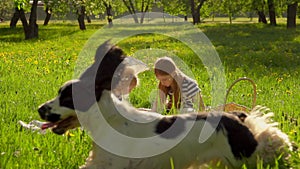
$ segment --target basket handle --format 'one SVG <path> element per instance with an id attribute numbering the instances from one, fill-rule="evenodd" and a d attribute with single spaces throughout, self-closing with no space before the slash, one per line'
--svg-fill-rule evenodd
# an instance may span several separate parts
<path id="1" fill-rule="evenodd" d="M 253 109 L 256 105 L 256 94 L 257 96 L 256 86 L 255 82 L 251 79 L 246 77 L 241 77 L 243 78 L 240 78 L 236 80 L 231 84 L 226 93 L 225 100 L 223 108 L 224 111 L 225 109 L 226 102 L 229 94 L 229 93 L 234 85 L 239 82 L 245 80 L 251 82 L 251 83 L 253 87 L 253 96 L 252 107 Z"/>

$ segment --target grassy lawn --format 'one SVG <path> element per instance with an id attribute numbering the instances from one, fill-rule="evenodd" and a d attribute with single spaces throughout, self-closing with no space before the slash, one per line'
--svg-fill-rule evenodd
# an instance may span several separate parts
<path id="1" fill-rule="evenodd" d="M 79 129 L 73 130 L 68 135 L 59 136 L 49 132 L 45 135 L 22 129 L 17 122 L 21 120 L 28 122 L 35 119 L 40 119 L 36 108 L 42 103 L 56 96 L 59 87 L 66 81 L 72 78 L 76 61 L 81 50 L 89 38 L 102 27 L 104 23 L 94 23 L 87 26 L 87 31 L 80 31 L 76 22 L 67 23 L 53 23 L 47 26 L 39 26 L 39 39 L 25 41 L 22 27 L 20 25 L 15 29 L 9 29 L 9 23 L 0 23 L 0 127 L 0 168 L 76 168 L 83 164 L 91 147 L 91 140 L 87 134 Z M 224 67 L 227 87 L 235 80 L 241 77 L 248 77 L 254 80 L 257 85 L 257 104 L 269 107 L 275 113 L 275 121 L 278 121 L 282 130 L 287 133 L 292 141 L 299 145 L 300 139 L 299 135 L 300 131 L 299 123 L 300 107 L 300 30 L 286 30 L 285 25 L 279 23 L 277 27 L 259 24 L 229 24 L 208 22 L 198 26 L 201 31 L 208 37 L 218 53 Z M 203 94 L 204 100 L 207 105 L 211 105 L 211 89 L 210 78 L 205 67 L 192 50 L 182 45 L 180 41 L 161 35 L 151 34 L 133 36 L 122 40 L 119 44 L 129 55 L 133 55 L 136 51 L 148 48 L 159 48 L 170 52 L 182 59 L 192 72 L 198 82 Z M 157 82 L 152 72 L 148 71 L 140 75 L 140 86 L 134 89 L 130 97 L 131 103 L 137 107 L 148 107 L 152 104 L 148 101 L 152 91 L 156 87 Z M 251 107 L 253 93 L 252 86 L 245 82 L 236 84 L 228 97 L 228 102 L 234 102 Z M 290 162 L 292 168 L 300 168 L 300 152 L 294 151 Z"/>

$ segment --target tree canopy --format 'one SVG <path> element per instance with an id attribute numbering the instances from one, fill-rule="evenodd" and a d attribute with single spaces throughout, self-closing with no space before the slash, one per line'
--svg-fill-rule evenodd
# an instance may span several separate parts
<path id="1" fill-rule="evenodd" d="M 194 24 L 199 24 L 205 18 L 209 17 L 213 18 L 216 16 L 228 16 L 230 24 L 235 16 L 245 16 L 250 18 L 257 17 L 259 22 L 268 24 L 268 20 L 265 18 L 269 17 L 269 24 L 275 26 L 276 26 L 276 17 L 287 17 L 287 28 L 296 28 L 296 17 L 299 16 L 299 8 L 298 4 L 300 0 L 246 0 L 242 1 L 238 0 L 44 0 L 40 1 L 36 0 L 2 0 L 0 8 L 0 19 L 7 18 L 8 13 L 14 8 L 14 14 L 11 20 L 11 27 L 14 28 L 17 22 L 20 18 L 24 27 L 25 34 L 32 32 L 32 36 L 26 36 L 26 39 L 37 37 L 36 14 L 36 6 L 39 2 L 43 4 L 46 15 L 44 24 L 46 26 L 52 15 L 59 17 L 64 17 L 71 12 L 77 16 L 80 29 L 84 30 L 85 28 L 84 18 L 89 19 L 89 16 L 94 16 L 105 15 L 109 24 L 112 24 L 114 17 L 122 15 L 131 14 L 133 17 L 135 23 L 143 23 L 145 14 L 147 12 L 151 12 L 153 9 L 173 15 L 177 15 L 184 16 L 185 20 L 191 17 Z M 30 18 L 28 22 L 24 14 L 30 11 Z M 137 15 L 137 13 L 141 13 L 141 15 Z M 29 29 L 35 29 L 32 31 Z"/>

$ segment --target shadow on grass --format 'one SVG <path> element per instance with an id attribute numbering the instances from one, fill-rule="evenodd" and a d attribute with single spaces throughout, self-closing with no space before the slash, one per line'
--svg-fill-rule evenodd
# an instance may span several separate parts
<path id="1" fill-rule="evenodd" d="M 72 35 L 82 31 L 83 30 L 80 30 L 78 25 L 74 23 L 54 23 L 50 25 L 49 26 L 39 25 L 39 38 L 35 39 L 32 39 L 32 41 L 39 40 L 39 41 L 55 39 L 59 37 L 63 37 Z M 11 28 L 7 25 L 1 26 L 0 24 L 0 41 L 10 42 L 14 42 L 16 43 L 25 41 L 25 36 L 24 31 L 22 25 L 19 25 L 15 28 Z M 86 24 L 87 30 L 100 28 L 104 25 L 102 24 Z"/>
<path id="2" fill-rule="evenodd" d="M 290 71 L 299 70 L 300 60 L 300 35 L 299 30 L 287 30 L 285 25 L 279 25 L 275 27 L 261 24 L 219 24 L 218 26 L 206 25 L 200 25 L 199 28 L 204 32 L 214 45 L 221 59 L 229 69 L 234 69 L 242 67 L 245 67 L 251 70 L 260 67 L 267 69 L 276 69 Z"/>

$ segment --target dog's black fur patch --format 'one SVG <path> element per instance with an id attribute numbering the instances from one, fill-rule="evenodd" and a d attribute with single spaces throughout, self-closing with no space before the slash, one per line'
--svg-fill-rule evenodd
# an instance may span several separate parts
<path id="1" fill-rule="evenodd" d="M 177 116 L 172 116 L 170 117 L 166 117 L 162 118 L 157 124 L 155 133 L 156 132 L 158 134 L 160 134 L 164 132 L 170 128 L 173 124 L 177 118 Z"/>
<path id="2" fill-rule="evenodd" d="M 87 111 L 94 103 L 99 101 L 103 90 L 110 90 L 115 87 L 116 84 L 112 84 L 113 78 L 115 78 L 114 81 L 118 81 L 119 76 L 114 76 L 116 69 L 122 69 L 121 63 L 125 58 L 126 56 L 122 49 L 116 46 L 112 45 L 107 41 L 97 49 L 95 57 L 95 62 L 80 76 L 78 84 L 73 84 L 73 100 L 75 104 L 75 109 L 82 111 Z"/>
<path id="3" fill-rule="evenodd" d="M 161 137 L 168 138 L 174 138 L 181 134 L 181 132 L 183 132 L 185 128 L 184 123 L 179 117 L 175 116 L 171 116 L 169 117 L 165 117 L 163 118 L 157 123 L 155 133 L 160 134 L 161 134 Z M 177 120 L 177 124 L 173 124 L 176 122 Z"/>
<path id="4" fill-rule="evenodd" d="M 246 114 L 239 112 L 241 113 L 235 112 L 237 113 L 228 114 L 230 113 L 224 113 L 216 115 L 209 114 L 205 115 L 205 114 L 201 115 L 201 114 L 197 116 L 197 120 L 207 120 L 212 126 L 216 127 L 216 132 L 224 131 L 227 135 L 228 142 L 231 148 L 232 153 L 234 154 L 235 158 L 240 159 L 243 157 L 250 157 L 254 152 L 258 144 L 250 130 L 244 125 L 242 123 L 245 119 L 247 116 Z"/>
<path id="5" fill-rule="evenodd" d="M 73 100 L 72 89 L 73 87 L 72 83 L 67 84 L 64 89 L 60 89 L 59 92 L 60 96 L 59 97 L 59 102 L 60 106 L 65 107 L 72 109 L 74 109 L 74 105 Z"/>
<path id="6" fill-rule="evenodd" d="M 112 83 L 112 79 L 114 78 L 118 78 L 117 76 L 113 76 L 118 67 L 125 58 L 126 56 L 123 50 L 115 45 L 111 45 L 109 41 L 108 41 L 103 44 L 103 45 L 99 46 L 96 52 L 95 58 L 95 62 L 81 75 L 80 80 L 85 80 L 89 81 L 90 80 L 95 82 L 95 89 L 97 93 L 95 94 L 97 94 L 99 90 L 103 90 L 100 93 L 105 89 L 110 90 L 115 87 Z M 97 95 L 97 101 L 99 100 L 100 96 Z"/>
<path id="7" fill-rule="evenodd" d="M 228 142 L 231 148 L 232 153 L 234 154 L 235 158 L 240 159 L 243 157 L 250 157 L 254 152 L 258 144 L 250 130 L 245 126 L 236 118 L 233 116 L 246 118 L 246 114 L 237 113 L 232 115 L 230 114 L 223 114 L 213 115 L 206 113 L 201 114 L 196 114 L 196 118 L 193 116 L 184 120 L 179 116 L 175 116 L 165 117 L 160 120 L 156 126 L 156 130 L 154 131 L 158 134 L 161 134 L 161 137 L 168 138 L 174 138 L 181 134 L 181 133 L 185 131 L 185 124 L 187 120 L 197 120 L 195 121 L 203 120 L 207 120 L 214 128 L 215 126 L 217 133 L 222 131 L 227 134 Z"/>
<path id="8" fill-rule="evenodd" d="M 229 112 L 229 113 L 234 115 L 238 117 L 243 123 L 244 121 L 247 116 L 248 115 L 244 112 L 240 111 L 241 112 L 234 111 L 233 112 Z"/>
<path id="9" fill-rule="evenodd" d="M 250 130 L 240 122 L 237 120 L 228 116 L 223 116 L 220 122 L 220 126 L 221 124 L 226 130 L 227 135 L 228 139 L 228 143 L 230 144 L 231 150 L 234 155 L 237 159 L 241 159 L 243 157 L 250 157 L 254 152 L 258 144 Z"/>
<path id="10" fill-rule="evenodd" d="M 50 112 L 52 108 L 47 105 L 45 105 L 43 106 L 38 109 L 39 114 L 43 120 L 44 119 L 45 119 L 51 122 L 56 122 L 60 120 L 61 115 L 53 113 L 49 114 L 48 112 Z"/>

